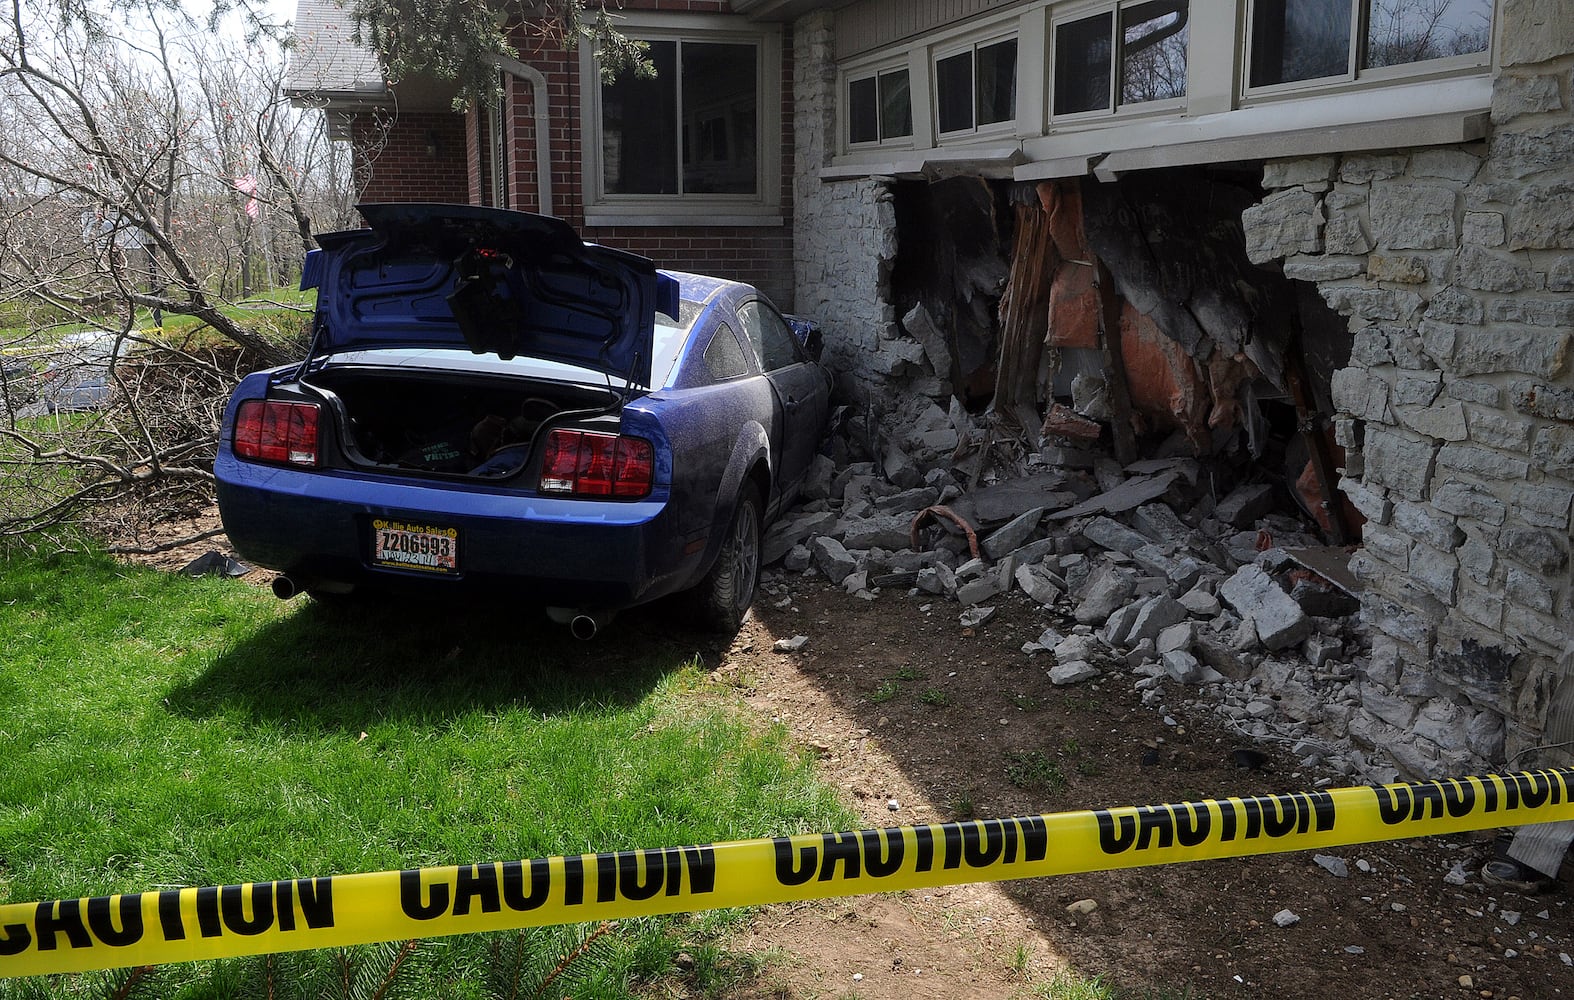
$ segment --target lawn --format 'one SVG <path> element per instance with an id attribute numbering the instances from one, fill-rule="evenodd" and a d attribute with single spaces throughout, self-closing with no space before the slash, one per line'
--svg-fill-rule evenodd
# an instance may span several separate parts
<path id="1" fill-rule="evenodd" d="M 627 616 L 595 643 L 581 644 L 507 604 L 470 608 L 416 606 L 334 613 L 303 600 L 285 604 L 246 584 L 128 568 L 96 555 L 39 559 L 15 555 L 0 562 L 0 890 L 0 903 L 725 840 L 844 827 L 849 818 L 780 731 L 761 728 L 708 682 L 694 655 L 706 639 L 666 627 L 660 613 Z M 403 995 L 481 997 L 510 992 L 489 981 L 517 951 L 549 968 L 585 929 L 505 938 L 456 938 L 420 944 L 406 960 L 390 949 L 167 967 L 154 973 L 157 995 L 337 996 L 352 966 L 374 981 L 400 960 L 396 980 Z M 575 996 L 623 997 L 672 972 L 679 950 L 696 959 L 677 995 L 705 995 L 736 965 L 714 942 L 735 915 L 626 922 L 593 941 Z M 112 995 L 123 975 L 0 982 L 0 995 Z"/>

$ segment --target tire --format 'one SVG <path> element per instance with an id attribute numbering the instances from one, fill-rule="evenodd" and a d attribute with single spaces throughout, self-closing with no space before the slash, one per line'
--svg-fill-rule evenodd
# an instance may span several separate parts
<path id="1" fill-rule="evenodd" d="M 719 633 L 732 634 L 737 632 L 753 600 L 760 570 L 761 524 L 761 506 L 757 491 L 752 485 L 746 485 L 739 496 L 731 523 L 716 562 L 692 592 L 692 606 L 698 623 L 705 629 Z"/>

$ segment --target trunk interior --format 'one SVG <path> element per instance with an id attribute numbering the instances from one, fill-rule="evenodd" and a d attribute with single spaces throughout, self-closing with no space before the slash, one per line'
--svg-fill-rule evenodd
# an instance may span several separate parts
<path id="1" fill-rule="evenodd" d="M 507 380 L 358 369 L 317 372 L 301 383 L 327 400 L 334 412 L 345 457 L 352 463 L 419 473 L 487 479 L 510 478 L 528 465 L 537 436 L 547 427 L 561 425 L 565 419 L 589 418 L 615 407 L 617 396 L 609 390 L 515 379 Z"/>

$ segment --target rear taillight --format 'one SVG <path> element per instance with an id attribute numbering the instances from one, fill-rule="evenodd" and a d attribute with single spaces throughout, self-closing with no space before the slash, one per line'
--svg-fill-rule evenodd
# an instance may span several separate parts
<path id="1" fill-rule="evenodd" d="M 253 399 L 241 402 L 237 412 L 233 446 L 237 456 L 253 460 L 311 467 L 318 465 L 318 428 L 319 408 L 317 404 Z"/>
<path id="2" fill-rule="evenodd" d="M 583 497 L 641 498 L 649 494 L 653 479 L 653 446 L 643 438 L 567 429 L 555 429 L 549 433 L 545 447 L 539 489 L 544 493 Z"/>

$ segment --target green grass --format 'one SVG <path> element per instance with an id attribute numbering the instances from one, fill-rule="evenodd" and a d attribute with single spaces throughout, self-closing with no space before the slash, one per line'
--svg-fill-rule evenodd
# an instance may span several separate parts
<path id="1" fill-rule="evenodd" d="M 1057 763 L 1041 750 L 1013 751 L 1006 755 L 1006 777 L 1014 786 L 1028 791 L 1058 793 L 1066 787 L 1066 780 Z"/>
<path id="2" fill-rule="evenodd" d="M 627 615 L 596 643 L 577 643 L 520 608 L 405 607 L 335 613 L 302 600 L 285 604 L 246 584 L 129 569 L 94 555 L 37 560 L 14 556 L 0 565 L 0 902 L 27 902 L 183 885 L 207 885 L 704 842 L 846 827 L 850 819 L 778 728 L 761 730 L 707 682 L 692 652 L 704 640 L 665 628 L 660 615 Z M 596 983 L 575 996 L 627 997 L 636 984 L 670 971 L 681 945 L 697 956 L 692 984 L 725 982 L 733 965 L 708 946 L 735 916 L 623 921 L 601 949 Z M 481 971 L 496 963 L 483 936 L 423 943 L 419 950 L 416 996 L 486 996 Z M 221 996 L 238 979 L 253 983 L 272 974 L 261 960 L 158 969 L 160 995 Z M 315 967 L 338 961 L 325 952 L 273 960 Z M 311 981 L 313 974 L 290 965 L 286 980 Z M 64 979 L 62 992 L 103 978 Z"/>

